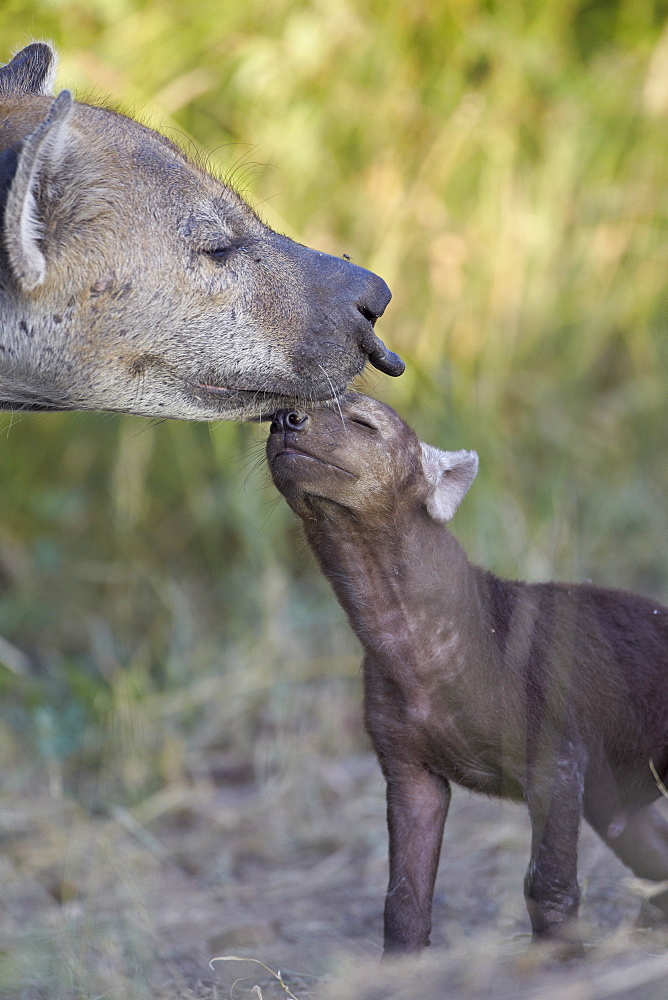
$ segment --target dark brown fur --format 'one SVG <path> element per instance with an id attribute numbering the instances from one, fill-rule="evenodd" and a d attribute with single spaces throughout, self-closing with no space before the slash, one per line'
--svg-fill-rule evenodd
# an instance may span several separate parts
<path id="1" fill-rule="evenodd" d="M 505 581 L 471 564 L 446 525 L 476 474 L 478 457 L 472 452 L 442 452 L 420 443 L 412 431 L 389 407 L 365 397 L 349 395 L 341 408 L 308 413 L 283 411 L 276 416 L 268 443 L 268 458 L 274 482 L 303 521 L 307 537 L 364 647 L 365 722 L 387 782 L 390 876 L 385 908 L 385 952 L 421 950 L 429 942 L 432 894 L 452 781 L 479 792 L 527 801 L 532 828 L 532 849 L 524 888 L 534 936 L 557 939 L 567 953 L 580 950 L 575 921 L 578 912 L 577 839 L 582 815 L 635 875 L 655 880 L 668 879 L 668 821 L 652 804 L 660 795 L 650 762 L 661 779 L 668 779 L 668 608 L 633 594 L 593 586 Z M 662 920 L 668 915 L 668 893 L 658 893 L 645 913 Z"/>

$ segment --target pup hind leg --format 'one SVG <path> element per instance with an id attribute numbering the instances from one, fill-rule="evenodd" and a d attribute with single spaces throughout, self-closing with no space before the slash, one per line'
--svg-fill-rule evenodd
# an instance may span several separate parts
<path id="1" fill-rule="evenodd" d="M 605 824 L 605 829 L 587 815 L 587 819 L 604 841 L 637 877 L 658 882 L 668 881 L 668 816 L 655 804 L 651 804 L 624 818 L 625 822 Z M 639 919 L 639 926 L 668 925 L 668 888 L 664 888 L 643 902 Z M 623 828 L 617 833 L 618 826 Z"/>

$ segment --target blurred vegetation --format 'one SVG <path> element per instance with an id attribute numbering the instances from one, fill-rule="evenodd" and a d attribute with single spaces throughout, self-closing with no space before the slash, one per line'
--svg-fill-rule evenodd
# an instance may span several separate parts
<path id="1" fill-rule="evenodd" d="M 118 0 L 5 0 L 0 15 L 5 58 L 31 38 L 50 37 L 61 51 L 59 82 L 86 99 L 111 99 L 180 142 L 202 148 L 212 169 L 236 185 L 271 225 L 304 243 L 353 259 L 385 276 L 395 295 L 378 332 L 408 363 L 401 380 L 365 375 L 359 386 L 391 402 L 434 445 L 478 449 L 482 470 L 454 525 L 472 557 L 506 576 L 589 579 L 668 598 L 667 208 L 668 4 L 655 0 L 247 0 L 243 3 Z M 2 514 L 0 518 L 0 764 L 19 783 L 24 761 L 39 761 L 57 794 L 64 786 L 101 806 L 110 798 L 138 799 L 191 772 L 202 753 L 249 753 L 258 773 L 271 776 L 292 753 L 307 754 L 310 739 L 326 752 L 343 753 L 361 739 L 341 693 L 357 689 L 357 646 L 302 543 L 296 519 L 277 498 L 262 465 L 264 429 L 238 425 L 189 425 L 104 415 L 4 415 L 0 420 Z"/>

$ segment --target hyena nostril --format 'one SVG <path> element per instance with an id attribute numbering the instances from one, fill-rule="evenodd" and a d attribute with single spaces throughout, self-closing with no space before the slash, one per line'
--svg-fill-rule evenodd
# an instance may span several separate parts
<path id="1" fill-rule="evenodd" d="M 358 305 L 357 307 L 362 316 L 370 322 L 372 326 L 374 326 L 379 315 L 374 313 L 363 305 Z"/>

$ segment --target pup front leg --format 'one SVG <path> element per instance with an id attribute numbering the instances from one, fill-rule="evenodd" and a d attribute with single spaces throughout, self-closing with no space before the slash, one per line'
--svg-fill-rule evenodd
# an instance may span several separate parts
<path id="1" fill-rule="evenodd" d="M 387 818 L 389 834 L 389 882 L 384 911 L 384 955 L 420 951 L 430 943 L 432 897 L 438 865 L 444 825 L 451 796 L 449 783 L 426 769 L 401 763 L 381 761 L 387 784 Z"/>
<path id="2" fill-rule="evenodd" d="M 577 851 L 584 790 L 584 763 L 578 755 L 561 758 L 530 778 L 527 797 L 532 828 L 531 858 L 525 879 L 525 897 L 535 939 L 552 939 L 563 943 L 563 956 L 582 954 L 582 948 L 577 929 L 577 923 L 580 895 L 577 879 Z"/>

